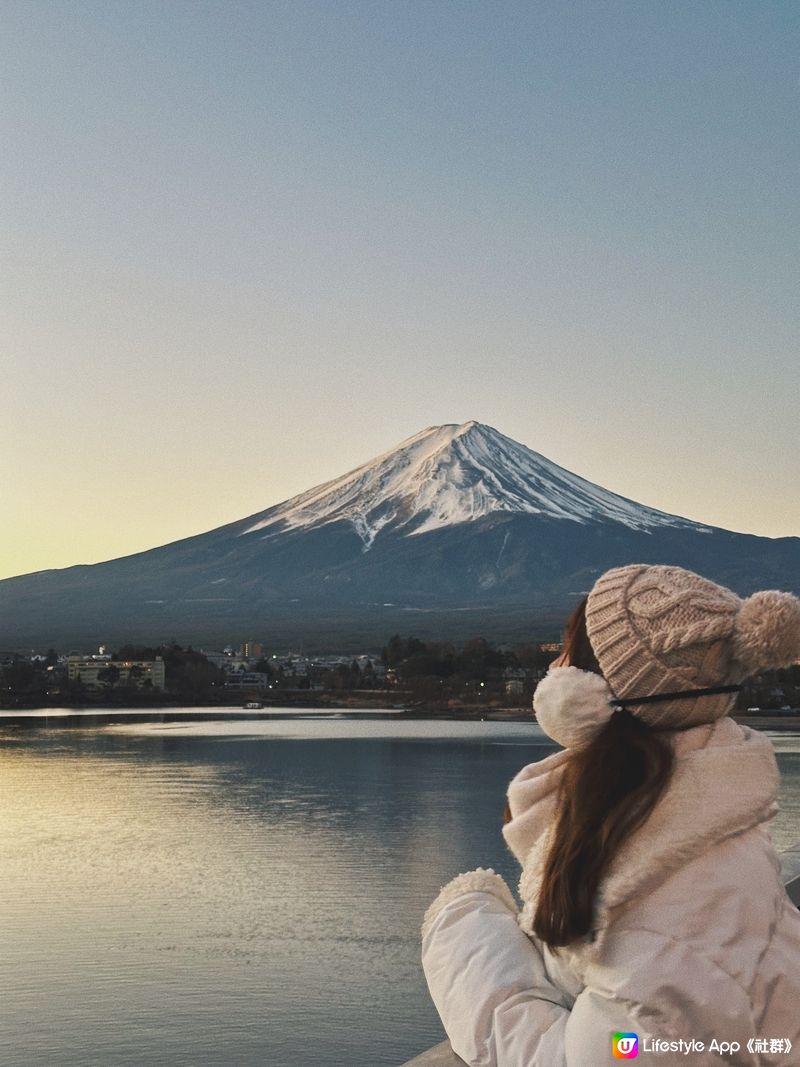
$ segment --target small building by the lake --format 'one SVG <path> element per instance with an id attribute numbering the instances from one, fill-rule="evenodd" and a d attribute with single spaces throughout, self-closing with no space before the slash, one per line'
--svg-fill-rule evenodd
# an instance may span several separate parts
<path id="1" fill-rule="evenodd" d="M 164 689 L 165 683 L 165 665 L 162 657 L 157 657 L 153 660 L 112 660 L 109 656 L 101 655 L 88 657 L 75 655 L 67 658 L 68 680 L 73 681 L 78 680 L 88 689 L 104 689 L 110 684 L 121 687 Z"/>

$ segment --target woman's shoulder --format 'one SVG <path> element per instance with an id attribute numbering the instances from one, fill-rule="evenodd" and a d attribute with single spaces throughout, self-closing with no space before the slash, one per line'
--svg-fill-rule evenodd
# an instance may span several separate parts
<path id="1" fill-rule="evenodd" d="M 607 939 L 617 939 L 638 930 L 645 930 L 725 961 L 724 970 L 740 972 L 743 983 L 748 986 L 753 977 L 752 971 L 772 936 L 784 909 L 786 896 L 780 873 L 780 863 L 765 826 L 757 826 L 717 842 L 678 866 L 649 892 L 634 896 L 608 917 Z"/>
<path id="2" fill-rule="evenodd" d="M 668 882 L 685 884 L 703 895 L 703 881 L 727 880 L 728 858 L 732 856 L 730 874 L 737 873 L 739 885 L 743 876 L 737 865 L 778 863 L 765 828 L 777 811 L 777 775 L 773 750 L 766 738 L 737 734 L 738 728 L 732 722 L 733 732 L 726 729 L 719 741 L 677 756 L 669 786 L 641 828 L 620 849 L 602 886 L 602 905 L 612 911 L 638 898 L 646 898 Z"/>

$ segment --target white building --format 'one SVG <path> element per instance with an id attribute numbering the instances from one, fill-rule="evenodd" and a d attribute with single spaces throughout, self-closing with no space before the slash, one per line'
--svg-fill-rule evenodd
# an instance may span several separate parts
<path id="1" fill-rule="evenodd" d="M 113 684 L 120 687 L 131 686 L 142 688 L 149 681 L 153 689 L 165 689 L 165 667 L 163 659 L 159 657 L 152 661 L 112 660 L 107 656 L 94 656 L 88 657 L 73 655 L 67 658 L 68 680 L 78 680 L 89 689 L 97 689 L 106 687 L 108 676 L 103 673 L 114 667 L 120 673 Z"/>

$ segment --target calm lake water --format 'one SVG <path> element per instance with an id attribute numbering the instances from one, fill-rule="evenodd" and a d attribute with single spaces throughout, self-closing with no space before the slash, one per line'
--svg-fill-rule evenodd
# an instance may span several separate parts
<path id="1" fill-rule="evenodd" d="M 394 1067 L 443 1038 L 420 972 L 418 931 L 422 913 L 442 883 L 465 868 L 492 865 L 515 884 L 518 872 L 499 835 L 506 782 L 520 767 L 554 750 L 533 725 L 314 718 L 295 716 L 275 721 L 69 727 L 0 728 L 0 927 L 0 1063 L 17 1067 L 162 1067 Z M 777 738 L 784 808 L 773 829 L 781 848 L 800 838 L 800 738 Z"/>

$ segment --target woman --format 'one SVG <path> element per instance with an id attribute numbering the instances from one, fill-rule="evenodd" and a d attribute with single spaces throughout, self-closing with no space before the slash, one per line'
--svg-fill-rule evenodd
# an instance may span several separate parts
<path id="1" fill-rule="evenodd" d="M 563 654 L 536 690 L 534 707 L 539 725 L 565 750 L 523 769 L 509 786 L 505 840 L 522 865 L 520 915 L 510 890 L 497 874 L 481 869 L 461 875 L 445 886 L 426 914 L 423 930 L 423 963 L 429 987 L 455 1052 L 474 1067 L 601 1067 L 629 1057 L 651 1065 L 795 1065 L 800 1063 L 800 915 L 785 893 L 767 825 L 776 812 L 777 768 L 769 739 L 729 719 L 740 684 L 751 673 L 800 661 L 800 600 L 771 590 L 742 601 L 736 594 L 679 567 L 632 565 L 604 573 L 570 623 Z"/>

